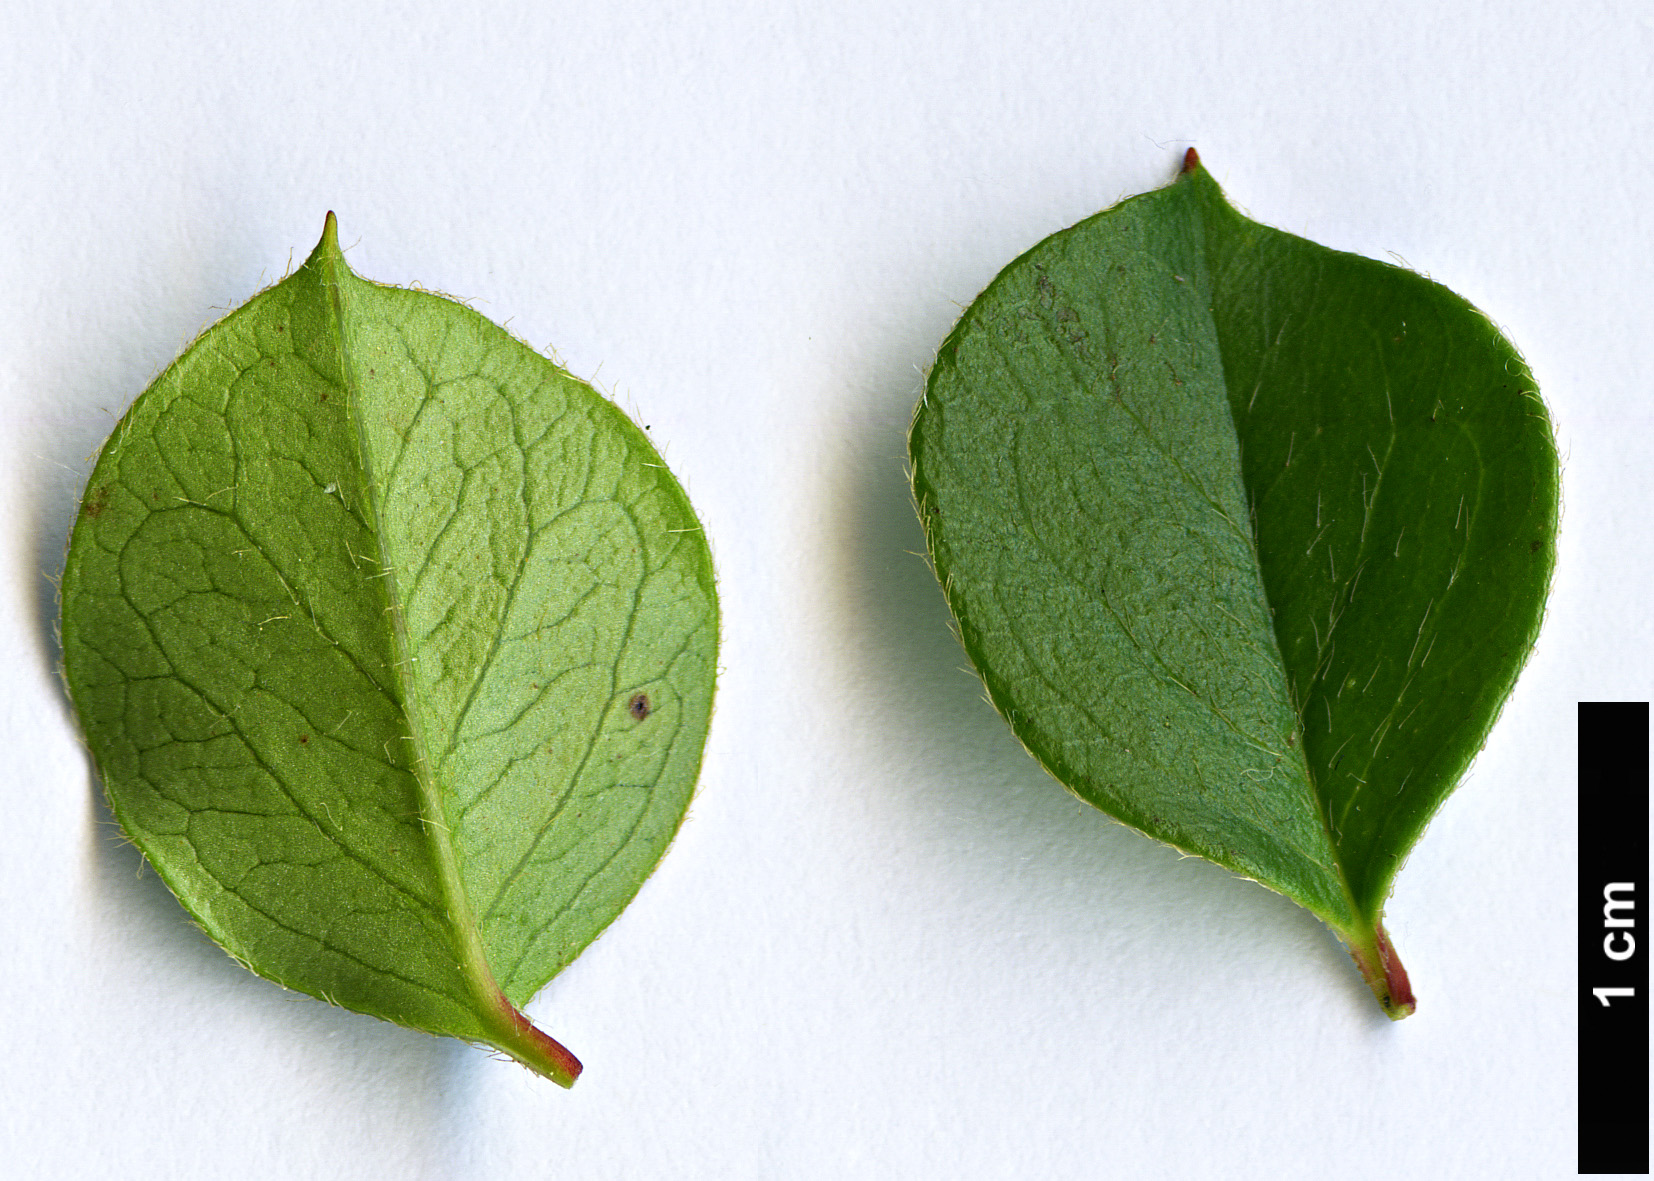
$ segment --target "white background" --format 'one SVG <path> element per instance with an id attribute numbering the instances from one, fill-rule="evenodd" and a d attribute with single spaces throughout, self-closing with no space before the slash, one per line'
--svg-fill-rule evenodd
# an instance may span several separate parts
<path id="1" fill-rule="evenodd" d="M 1649 698 L 1654 260 L 1654 18 L 1642 3 L 950 0 L 946 3 L 185 4 L 0 4 L 0 669 L 0 1158 L 16 1178 L 1552 1178 L 1574 1173 L 1575 701 Z M 647 425 L 691 495 L 715 547 L 725 614 L 722 682 L 699 795 L 679 840 L 630 910 L 530 1008 L 588 1067 L 571 1093 L 479 1052 L 325 1006 L 247 975 L 201 935 L 113 827 L 60 693 L 53 584 L 88 465 L 116 416 L 198 330 L 306 256 L 332 208 L 359 274 L 456 293 L 602 387 Z M 1489 744 L 1404 869 L 1387 920 L 1421 999 L 1415 1018 L 1390 1024 L 1331 935 L 1284 899 L 1114 825 L 1048 780 L 980 697 L 926 565 L 904 478 L 904 432 L 934 348 L 998 268 L 1044 235 L 1173 176 L 1188 145 L 1254 217 L 1342 249 L 1406 260 L 1484 307 L 1526 354 L 1551 408 L 1565 461 L 1562 551 L 1544 635 Z"/>

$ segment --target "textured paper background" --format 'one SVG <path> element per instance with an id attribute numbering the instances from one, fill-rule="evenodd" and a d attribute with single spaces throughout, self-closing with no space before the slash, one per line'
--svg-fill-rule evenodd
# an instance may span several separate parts
<path id="1" fill-rule="evenodd" d="M 0 1160 L 26 1178 L 1358 1178 L 1571 1176 L 1574 1150 L 1574 702 L 1651 695 L 1651 245 L 1654 21 L 1642 4 L 1042 2 L 617 4 L 8 3 L 0 36 L 0 476 L 9 513 L 0 535 L 0 817 Z M 199 329 L 303 258 L 333 208 L 359 274 L 460 295 L 600 385 L 647 424 L 700 510 L 716 550 L 726 619 L 721 692 L 698 801 L 676 846 L 629 912 L 531 1008 L 589 1067 L 571 1094 L 483 1055 L 287 994 L 239 969 L 200 934 L 113 828 L 59 692 L 52 584 L 89 462 L 119 412 Z M 1540 646 L 1486 750 L 1403 871 L 1387 920 L 1421 997 L 1417 1017 L 1391 1026 L 1332 937 L 1282 898 L 1115 826 L 1046 779 L 980 697 L 926 566 L 903 475 L 904 434 L 926 364 L 963 305 L 1026 246 L 1123 196 L 1167 182 L 1189 144 L 1256 218 L 1339 248 L 1406 260 L 1483 306 L 1525 351 L 1552 409 L 1566 463 L 1559 576 Z"/>

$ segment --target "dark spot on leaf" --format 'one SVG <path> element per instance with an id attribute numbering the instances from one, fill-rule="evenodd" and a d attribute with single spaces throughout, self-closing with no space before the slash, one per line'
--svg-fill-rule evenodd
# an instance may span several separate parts
<path id="1" fill-rule="evenodd" d="M 307 745 L 309 741 L 309 734 L 301 734 L 298 738 L 299 743 L 302 745 Z"/>
<path id="2" fill-rule="evenodd" d="M 628 704 L 628 710 L 635 720 L 641 722 L 650 716 L 651 706 L 648 696 L 643 693 L 638 693 L 631 698 Z"/>
<path id="3" fill-rule="evenodd" d="M 1530 553 L 1536 553 L 1540 550 L 1542 543 L 1540 540 L 1533 540 L 1530 545 Z"/>
<path id="4" fill-rule="evenodd" d="M 329 395 L 324 392 L 319 395 L 319 400 L 322 402 L 327 402 Z"/>
<path id="5" fill-rule="evenodd" d="M 106 485 L 89 494 L 82 507 L 82 511 L 85 516 L 95 519 L 101 515 L 108 506 L 109 494 L 109 487 Z"/>

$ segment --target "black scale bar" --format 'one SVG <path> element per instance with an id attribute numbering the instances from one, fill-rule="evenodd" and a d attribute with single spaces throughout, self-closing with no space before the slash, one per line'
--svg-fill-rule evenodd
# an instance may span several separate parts
<path id="1" fill-rule="evenodd" d="M 1579 911 L 1578 1164 L 1580 1174 L 1616 1173 L 1647 1174 L 1649 1166 L 1649 1062 L 1648 947 L 1654 936 L 1649 920 L 1649 705 L 1645 702 L 1580 702 L 1578 708 Z"/>

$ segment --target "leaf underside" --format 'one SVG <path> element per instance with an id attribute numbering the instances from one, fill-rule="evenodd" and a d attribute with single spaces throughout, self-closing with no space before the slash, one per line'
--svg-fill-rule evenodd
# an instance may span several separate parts
<path id="1" fill-rule="evenodd" d="M 1192 153 L 1179 179 L 1046 239 L 1007 267 L 971 306 L 940 350 L 910 435 L 914 490 L 933 562 L 968 650 L 995 704 L 1031 752 L 1068 788 L 1123 822 L 1283 892 L 1321 917 L 1345 940 L 1391 1016 L 1406 1016 L 1414 1002 L 1379 919 L 1399 864 L 1482 745 L 1535 640 L 1554 561 L 1559 469 L 1548 417 L 1525 364 L 1493 325 L 1462 298 L 1414 273 L 1321 246 L 1252 222 L 1234 210 Z"/>
<path id="2" fill-rule="evenodd" d="M 698 772 L 713 692 L 718 617 L 708 548 L 687 499 L 643 434 L 604 398 L 469 309 L 432 294 L 373 285 L 347 269 L 330 214 L 326 234 L 304 267 L 210 329 L 134 403 L 96 463 L 70 547 L 62 588 L 66 680 L 116 816 L 200 925 L 244 965 L 286 986 L 419 1029 L 490 1044 L 568 1086 L 580 1065 L 517 1010 L 596 937 L 636 893 L 680 826 Z"/>

